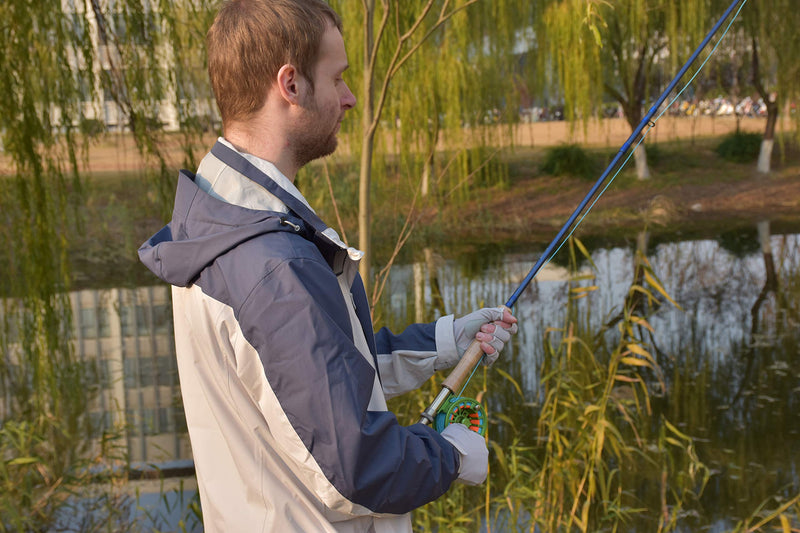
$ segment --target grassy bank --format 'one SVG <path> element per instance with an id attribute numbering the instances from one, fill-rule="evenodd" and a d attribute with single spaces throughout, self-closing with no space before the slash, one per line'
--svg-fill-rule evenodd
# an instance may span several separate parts
<path id="1" fill-rule="evenodd" d="M 794 147 L 788 145 L 784 159 L 776 153 L 774 171 L 770 176 L 759 175 L 755 170 L 755 163 L 731 163 L 719 157 L 714 150 L 721 140 L 713 138 L 693 142 L 672 142 L 648 146 L 648 157 L 653 178 L 644 181 L 636 179 L 632 161 L 615 180 L 582 223 L 580 233 L 589 237 L 623 235 L 639 229 L 646 223 L 655 235 L 683 234 L 687 236 L 709 236 L 724 228 L 768 218 L 777 223 L 796 223 L 800 217 L 800 156 Z M 492 191 L 490 203 L 478 197 L 465 210 L 485 213 L 493 235 L 509 242 L 545 242 L 550 240 L 591 187 L 614 154 L 606 149 L 587 152 L 595 162 L 596 172 L 589 178 L 545 175 L 541 170 L 544 151 L 519 150 L 506 155 L 510 170 L 510 184 L 506 191 Z M 451 229 L 465 237 L 479 232 L 479 225 L 460 223 Z M 454 213 L 465 208 L 448 206 L 441 214 L 442 221 L 464 221 Z"/>
<path id="2" fill-rule="evenodd" d="M 664 142 L 647 146 L 652 178 L 644 181 L 636 179 L 632 160 L 616 178 L 582 223 L 577 233 L 587 244 L 605 245 L 626 242 L 646 227 L 651 235 L 651 243 L 663 240 L 711 238 L 726 232 L 753 231 L 757 221 L 770 220 L 774 232 L 792 232 L 800 229 L 800 150 L 788 140 L 781 151 L 776 144 L 772 173 L 766 176 L 756 172 L 755 162 L 735 163 L 721 158 L 715 151 L 723 138 L 710 137 L 692 140 Z M 593 165 L 593 172 L 584 177 L 548 175 L 542 168 L 550 147 L 506 149 L 498 155 L 506 166 L 506 177 L 497 185 L 476 185 L 460 198 L 441 192 L 416 201 L 417 225 L 403 252 L 407 257 L 424 245 L 439 247 L 508 248 L 540 249 L 552 240 L 615 154 L 614 149 L 596 148 L 586 151 Z M 397 173 L 376 186 L 373 230 L 379 263 L 388 257 L 414 200 L 414 187 L 419 180 Z M 356 211 L 352 206 L 357 188 L 354 172 L 345 173 L 344 183 L 334 184 L 343 225 L 352 243 L 355 239 Z M 333 224 L 336 220 L 326 192 L 317 199 L 326 218 Z M 441 161 L 446 162 L 448 156 L 440 155 Z"/>
<path id="3" fill-rule="evenodd" d="M 636 179 L 631 161 L 583 221 L 577 233 L 588 244 L 604 245 L 628 241 L 646 226 L 655 240 L 709 238 L 724 232 L 751 231 L 757 220 L 770 220 L 775 233 L 800 229 L 800 149 L 788 142 L 783 152 L 776 146 L 772 174 L 764 176 L 755 172 L 755 163 L 732 163 L 714 153 L 721 138 L 694 139 L 648 145 L 652 179 L 644 181 Z M 549 148 L 509 148 L 497 154 L 505 169 L 499 185 L 478 175 L 464 182 L 461 190 L 433 191 L 428 197 L 413 199 L 419 180 L 398 161 L 375 183 L 373 225 L 376 264 L 383 264 L 390 256 L 412 206 L 413 231 L 399 259 L 410 259 L 421 246 L 482 248 L 489 247 L 542 249 L 554 236 L 614 155 L 613 149 L 599 148 L 587 150 L 597 172 L 586 177 L 548 175 L 541 169 Z M 165 222 L 159 213 L 158 200 L 142 171 L 107 171 L 88 174 L 79 208 L 86 217 L 85 231 L 70 246 L 76 287 L 137 285 L 154 280 L 138 262 L 135 250 Z M 325 163 L 317 162 L 298 178 L 298 184 L 321 215 L 353 244 L 357 244 L 357 168 L 341 159 Z M 440 165 L 446 166 L 449 156 L 442 153 Z"/>

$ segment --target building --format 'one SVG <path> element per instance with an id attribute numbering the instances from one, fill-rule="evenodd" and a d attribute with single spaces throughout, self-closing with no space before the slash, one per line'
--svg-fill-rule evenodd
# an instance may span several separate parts
<path id="1" fill-rule="evenodd" d="M 175 52 L 167 40 L 159 39 L 167 33 L 163 19 L 158 12 L 160 3 L 147 1 L 134 4 L 117 0 L 62 0 L 62 10 L 71 19 L 73 32 L 83 40 L 88 39 L 91 44 L 92 58 L 91 73 L 87 75 L 86 62 L 77 49 L 68 51 L 72 68 L 79 80 L 83 97 L 81 108 L 81 119 L 91 130 L 122 131 L 130 130 L 133 117 L 145 122 L 145 127 L 177 132 L 188 121 L 200 121 L 207 130 L 219 126 L 219 118 L 208 83 L 201 51 L 192 48 L 184 49 L 182 61 L 176 61 Z M 185 16 L 189 17 L 197 10 L 186 8 Z M 179 73 L 175 67 L 178 63 L 185 65 Z"/>

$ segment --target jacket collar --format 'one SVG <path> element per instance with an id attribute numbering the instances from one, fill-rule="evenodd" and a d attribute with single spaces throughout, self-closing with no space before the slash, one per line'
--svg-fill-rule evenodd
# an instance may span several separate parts
<path id="1" fill-rule="evenodd" d="M 270 176 L 246 158 L 240 153 L 219 139 L 211 149 L 211 154 L 224 164 L 236 171 L 241 175 L 261 186 L 285 204 L 290 211 L 300 218 L 313 229 L 314 236 L 313 240 L 328 261 L 336 275 L 343 273 L 346 259 L 358 262 L 363 256 L 363 252 L 347 246 L 333 229 L 328 227 L 320 218 L 305 202 L 282 187 Z"/>

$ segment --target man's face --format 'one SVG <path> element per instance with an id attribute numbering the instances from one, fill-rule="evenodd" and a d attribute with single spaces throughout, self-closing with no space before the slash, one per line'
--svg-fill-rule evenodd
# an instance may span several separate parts
<path id="1" fill-rule="evenodd" d="M 346 111 L 354 106 L 356 101 L 354 96 L 343 79 L 343 73 L 349 67 L 342 35 L 335 26 L 330 24 L 321 41 L 318 59 L 313 71 L 313 90 L 309 89 L 301 105 L 303 112 L 296 126 L 294 138 L 295 155 L 299 167 L 313 160 L 333 153 L 337 146 L 337 134 Z"/>

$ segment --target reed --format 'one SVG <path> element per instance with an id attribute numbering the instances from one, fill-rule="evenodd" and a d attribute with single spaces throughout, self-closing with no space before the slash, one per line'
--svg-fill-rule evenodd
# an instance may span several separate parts
<path id="1" fill-rule="evenodd" d="M 591 331 L 589 318 L 581 310 L 580 301 L 597 290 L 590 275 L 574 276 L 568 284 L 566 323 L 547 332 L 542 378 L 544 401 L 539 415 L 538 432 L 544 442 L 533 484 L 541 499 L 531 503 L 531 521 L 546 531 L 615 531 L 623 529 L 638 515 L 652 514 L 652 505 L 644 506 L 635 496 L 636 477 L 630 471 L 642 462 L 661 465 L 663 487 L 660 517 L 651 517 L 647 522 L 659 524 L 659 530 L 671 529 L 675 509 L 680 507 L 686 495 L 683 490 L 668 490 L 675 478 L 696 479 L 708 472 L 692 452 L 692 441 L 665 420 L 655 421 L 657 438 L 653 438 L 650 399 L 653 389 L 663 393 L 664 384 L 653 348 L 646 339 L 652 328 L 646 317 L 664 301 L 670 300 L 643 254 L 637 253 L 634 276 L 620 313 L 596 332 Z M 570 245 L 571 264 L 576 265 L 580 256 L 590 259 L 580 242 L 573 240 Z M 673 451 L 682 452 L 684 461 L 671 460 Z"/>
<path id="2" fill-rule="evenodd" d="M 649 337 L 653 330 L 647 318 L 660 306 L 671 301 L 643 254 L 638 253 L 632 282 L 618 315 L 593 329 L 587 306 L 580 305 L 598 290 L 591 275 L 577 273 L 579 260 L 592 258 L 577 239 L 569 245 L 572 276 L 567 286 L 568 296 L 565 323 L 547 330 L 541 372 L 541 391 L 539 401 L 531 403 L 511 375 L 498 368 L 484 372 L 484 379 L 470 385 L 466 395 L 481 397 L 489 404 L 491 460 L 490 475 L 486 485 L 478 488 L 455 486 L 446 496 L 414 512 L 414 523 L 420 531 L 478 531 L 479 525 L 487 531 L 627 531 L 636 523 L 651 531 L 675 531 L 684 512 L 694 507 L 710 474 L 698 457 L 693 440 L 665 418 L 653 416 L 650 406 L 651 396 L 664 394 L 666 387 Z M 427 392 L 395 404 L 401 412 L 417 412 L 438 389 L 433 381 Z M 526 419 L 538 417 L 534 432 L 527 428 Z M 490 391 L 510 391 L 499 397 Z"/>

